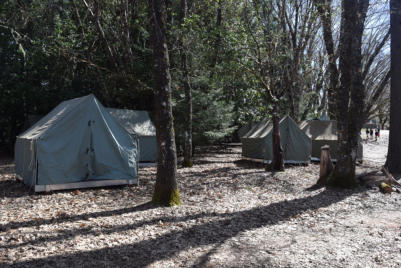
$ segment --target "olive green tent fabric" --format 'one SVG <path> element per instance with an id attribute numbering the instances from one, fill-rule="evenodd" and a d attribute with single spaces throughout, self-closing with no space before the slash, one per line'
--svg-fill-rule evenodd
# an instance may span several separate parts
<path id="1" fill-rule="evenodd" d="M 250 129 L 256 124 L 252 123 L 247 123 L 249 124 L 242 125 L 237 131 L 238 137 L 241 138 L 250 131 Z"/>
<path id="2" fill-rule="evenodd" d="M 284 157 L 284 161 L 287 163 L 308 163 L 310 159 L 311 143 L 310 138 L 301 131 L 296 123 L 289 116 L 285 116 L 280 121 L 280 129 L 281 145 L 283 149 Z M 273 126 L 271 120 L 264 119 L 256 124 L 247 134 L 242 137 L 242 156 L 250 158 L 263 159 L 268 162 L 272 161 L 273 156 L 272 147 L 272 140 Z"/>
<path id="3" fill-rule="evenodd" d="M 311 138 L 312 142 L 312 150 L 311 152 L 312 160 L 319 160 L 321 152 L 321 147 L 325 145 L 329 145 L 331 158 L 335 161 L 337 158 L 338 143 L 337 132 L 337 128 L 336 121 L 332 120 L 307 120 L 309 121 L 304 121 L 299 124 L 300 129 L 307 135 Z M 357 160 L 362 160 L 363 154 L 363 148 L 360 137 L 359 141 L 357 155 Z"/>
<path id="4" fill-rule="evenodd" d="M 157 162 L 157 147 L 156 130 L 154 125 L 149 116 L 147 111 L 132 110 L 124 109 L 118 109 L 108 108 L 109 113 L 132 135 L 137 136 L 139 141 L 139 162 Z"/>
<path id="5" fill-rule="evenodd" d="M 147 111 L 107 108 L 109 112 L 130 134 L 138 137 L 139 141 L 139 162 L 157 162 L 157 147 L 156 130 L 154 125 L 151 120 Z"/>
<path id="6" fill-rule="evenodd" d="M 48 114 L 26 131 L 18 136 L 15 145 L 15 154 L 16 174 L 22 178 L 25 184 L 29 186 L 63 184 L 91 181 L 110 180 L 137 180 L 137 143 L 121 125 L 112 117 L 95 97 L 91 95 L 62 102 Z"/>
<path id="7" fill-rule="evenodd" d="M 241 137 L 242 147 L 242 156 L 250 158 L 264 159 L 264 145 L 265 145 L 264 141 L 268 132 L 270 122 L 266 117 L 252 127 L 246 134 Z"/>

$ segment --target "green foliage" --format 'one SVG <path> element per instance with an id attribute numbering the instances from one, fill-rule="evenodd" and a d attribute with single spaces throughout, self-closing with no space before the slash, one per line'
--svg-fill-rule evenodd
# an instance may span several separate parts
<path id="1" fill-rule="evenodd" d="M 321 42 L 316 11 L 311 5 L 312 1 L 286 1 L 285 8 L 277 8 L 283 1 L 249 1 L 235 0 L 225 1 L 205 0 L 201 1 L 188 1 L 189 11 L 182 25 L 178 25 L 179 1 L 170 1 L 168 35 L 174 105 L 175 124 L 178 140 L 182 139 L 184 129 L 182 77 L 180 47 L 180 36 L 184 35 L 183 45 L 187 48 L 190 83 L 193 91 L 194 114 L 193 121 L 194 139 L 197 144 L 212 143 L 232 133 L 235 128 L 246 123 L 258 121 L 271 114 L 273 100 L 266 90 L 266 84 L 276 93 L 284 92 L 279 99 L 281 115 L 297 111 L 299 121 L 319 113 L 324 107 L 325 100 L 322 94 L 327 87 L 327 56 Z M 3 0 L 0 4 L 0 98 L 0 145 L 12 148 L 15 136 L 23 130 L 24 123 L 28 114 L 46 114 L 62 100 L 93 93 L 107 106 L 153 111 L 153 101 L 151 61 L 152 57 L 149 39 L 149 20 L 146 1 L 86 1 L 89 6 L 83 1 L 49 1 L 35 0 L 25 1 Z M 284 10 L 291 19 L 283 20 Z M 294 16 L 296 9 L 300 16 Z M 219 11 L 222 18 L 218 22 Z M 294 43 L 293 36 L 298 38 Z"/>
<path id="2" fill-rule="evenodd" d="M 116 68 L 111 64 L 108 50 L 92 16 L 82 1 L 15 1 L 7 0 L 0 3 L 0 108 L 3 115 L 0 120 L 0 146 L 5 146 L 12 151 L 15 136 L 22 131 L 28 114 L 46 114 L 59 103 L 66 99 L 93 93 L 107 106 L 151 110 L 153 95 L 151 88 L 151 54 L 148 43 L 146 4 L 132 4 L 126 8 L 119 2 L 100 1 L 101 26 L 115 56 L 114 60 L 118 63 Z M 128 20 L 122 15 L 126 9 L 133 18 Z M 124 35 L 129 28 L 129 41 Z M 127 51 L 131 51 L 132 57 L 127 56 Z"/>
<path id="3" fill-rule="evenodd" d="M 194 125 L 194 139 L 195 143 L 204 143 L 216 141 L 231 134 L 236 129 L 230 126 L 233 122 L 232 106 L 224 100 L 220 99 L 221 94 L 218 89 L 210 92 L 194 91 L 197 100 L 194 104 L 194 122 L 199 122 L 199 124 Z"/>
<path id="4" fill-rule="evenodd" d="M 236 128 L 232 127 L 234 114 L 232 111 L 233 107 L 231 104 L 222 98 L 222 89 L 214 88 L 210 89 L 209 87 L 207 78 L 202 78 L 193 81 L 192 85 L 193 89 L 193 141 L 195 145 L 200 145 L 213 143 L 231 134 Z M 183 135 L 185 126 L 184 123 L 184 95 L 181 89 L 176 89 L 176 100 L 174 110 L 175 126 L 177 135 L 178 144 L 183 144 L 184 139 Z"/>

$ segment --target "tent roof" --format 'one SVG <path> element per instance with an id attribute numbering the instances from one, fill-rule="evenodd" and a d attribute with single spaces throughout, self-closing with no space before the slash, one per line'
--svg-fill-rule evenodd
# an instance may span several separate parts
<path id="1" fill-rule="evenodd" d="M 271 122 L 271 120 L 269 120 L 266 118 L 265 118 L 251 128 L 242 138 L 265 138 L 272 129 L 273 125 Z"/>
<path id="2" fill-rule="evenodd" d="M 93 101 L 97 103 L 97 100 L 93 94 L 91 94 L 86 96 L 64 101 L 57 106 L 49 113 L 37 122 L 31 127 L 27 130 L 18 136 L 19 138 L 30 139 L 37 139 L 56 125 L 67 115 L 77 109 L 82 103 L 87 102 Z"/>
<path id="3" fill-rule="evenodd" d="M 256 138 L 265 138 L 273 129 L 273 125 L 272 120 L 267 120 L 269 119 L 265 118 L 251 128 L 242 138 L 251 138 L 249 139 Z M 279 124 L 282 124 L 284 121 L 289 120 L 293 122 L 296 126 L 296 124 L 292 119 L 290 116 L 286 115 L 280 120 Z"/>
<path id="4" fill-rule="evenodd" d="M 336 121 L 332 120 L 307 120 L 309 121 L 304 121 L 299 124 L 300 129 L 313 140 L 337 140 L 337 128 Z"/>
<path id="5" fill-rule="evenodd" d="M 140 136 L 156 136 L 156 130 L 154 125 L 151 120 L 147 111 L 131 110 L 126 109 L 122 109 L 106 108 L 109 112 L 128 132 L 132 134 L 136 134 Z"/>

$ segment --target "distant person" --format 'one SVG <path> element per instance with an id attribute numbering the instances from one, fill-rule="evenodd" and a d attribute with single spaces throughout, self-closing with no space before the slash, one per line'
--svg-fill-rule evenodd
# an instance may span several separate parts
<path id="1" fill-rule="evenodd" d="M 373 129 L 370 129 L 370 137 L 373 138 Z"/>
<path id="2" fill-rule="evenodd" d="M 375 131 L 375 140 L 376 142 L 379 136 L 379 132 L 377 128 Z"/>
<path id="3" fill-rule="evenodd" d="M 369 132 L 370 132 L 368 128 L 366 130 L 366 137 L 367 141 L 369 137 Z"/>

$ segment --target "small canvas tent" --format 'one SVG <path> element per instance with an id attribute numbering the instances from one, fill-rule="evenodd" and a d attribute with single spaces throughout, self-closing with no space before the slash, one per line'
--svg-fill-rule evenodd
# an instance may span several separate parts
<path id="1" fill-rule="evenodd" d="M 280 120 L 280 131 L 281 143 L 283 150 L 285 163 L 308 163 L 310 159 L 311 143 L 310 138 L 301 131 L 298 126 L 289 116 L 286 116 Z M 264 119 L 258 123 L 245 135 L 241 138 L 242 144 L 242 156 L 249 158 L 263 159 L 270 163 L 273 157 L 272 146 L 272 139 L 273 125 L 271 120 Z"/>
<path id="2" fill-rule="evenodd" d="M 37 191 L 48 191 L 53 190 L 112 185 L 137 183 L 137 143 L 114 118 L 110 115 L 96 98 L 92 95 L 65 101 L 60 104 L 44 117 L 26 131 L 18 136 L 15 145 L 15 154 L 16 174 L 23 180 L 25 184 L 32 187 Z"/>
<path id="3" fill-rule="evenodd" d="M 132 135 L 136 135 L 139 140 L 139 162 L 157 162 L 157 147 L 156 130 L 154 125 L 151 120 L 147 111 L 108 108 L 107 109 L 114 118 Z"/>
<path id="4" fill-rule="evenodd" d="M 300 123 L 299 126 L 304 132 L 307 135 L 311 138 L 312 142 L 312 150 L 311 152 L 312 160 L 319 161 L 321 152 L 321 147 L 325 145 L 330 145 L 330 154 L 333 161 L 336 161 L 337 157 L 338 140 L 337 137 L 337 128 L 336 121 L 332 120 L 308 120 Z M 363 147 L 360 140 L 358 146 L 357 156 L 357 160 L 361 161 L 363 154 Z"/>

